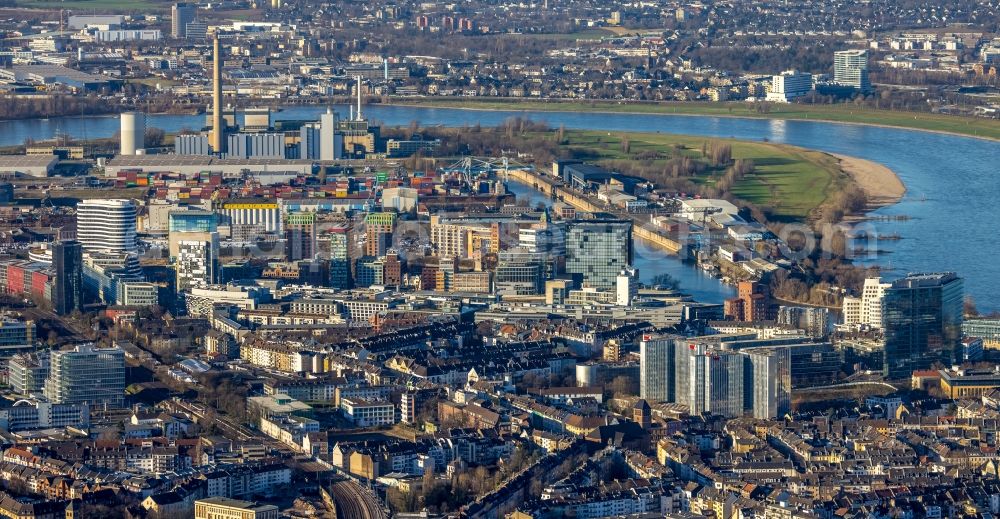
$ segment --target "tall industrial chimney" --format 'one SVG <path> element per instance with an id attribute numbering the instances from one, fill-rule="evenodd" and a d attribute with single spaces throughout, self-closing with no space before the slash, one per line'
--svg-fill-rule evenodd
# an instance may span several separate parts
<path id="1" fill-rule="evenodd" d="M 362 102 L 361 85 L 362 87 L 361 79 L 361 75 L 356 76 L 357 84 L 357 105 L 356 120 L 359 121 L 363 120 L 362 115 Z"/>
<path id="2" fill-rule="evenodd" d="M 210 145 L 214 153 L 222 153 L 224 150 L 225 134 L 225 125 L 222 112 L 223 108 L 222 103 L 222 55 L 220 42 L 218 33 L 216 34 L 213 41 L 213 101 L 212 130 L 210 136 Z"/>

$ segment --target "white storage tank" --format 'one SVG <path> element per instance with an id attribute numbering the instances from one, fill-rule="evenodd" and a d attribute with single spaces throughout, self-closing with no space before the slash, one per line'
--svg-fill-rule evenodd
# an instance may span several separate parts
<path id="1" fill-rule="evenodd" d="M 139 150 L 144 150 L 145 146 L 144 142 L 145 126 L 145 114 L 138 112 L 123 112 L 120 117 L 121 128 L 120 129 L 120 155 L 136 155 Z"/>

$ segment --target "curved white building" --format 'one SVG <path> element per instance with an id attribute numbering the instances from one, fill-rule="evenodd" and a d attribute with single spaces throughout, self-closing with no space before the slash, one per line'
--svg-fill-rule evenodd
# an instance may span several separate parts
<path id="1" fill-rule="evenodd" d="M 77 206 L 77 238 L 85 251 L 94 250 L 121 251 L 134 252 L 137 248 L 136 227 L 137 207 L 134 201 L 130 199 L 111 199 L 107 200 L 89 200 L 80 202 Z"/>

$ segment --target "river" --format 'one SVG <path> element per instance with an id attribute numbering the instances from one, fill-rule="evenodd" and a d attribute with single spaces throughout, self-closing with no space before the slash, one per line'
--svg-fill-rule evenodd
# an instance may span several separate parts
<path id="1" fill-rule="evenodd" d="M 880 248 L 890 251 L 878 260 L 887 270 L 886 277 L 896 277 L 912 271 L 954 271 L 964 278 L 966 292 L 974 296 L 981 311 L 1000 311 L 1000 261 L 995 260 L 1000 248 L 990 237 L 996 235 L 997 211 L 994 205 L 1000 196 L 997 162 L 1000 157 L 1000 142 L 943 134 L 893 128 L 812 121 L 792 121 L 696 116 L 592 113 L 493 111 L 375 105 L 364 108 L 366 115 L 387 125 L 407 125 L 413 120 L 425 125 L 495 125 L 512 116 L 524 116 L 569 128 L 672 133 L 752 140 L 764 140 L 859 157 L 881 163 L 895 171 L 908 189 L 902 202 L 875 211 L 879 215 L 906 215 L 908 220 L 876 223 L 880 234 L 898 233 L 904 239 L 880 243 Z M 118 117 L 96 116 L 0 122 L 0 145 L 18 145 L 29 137 L 40 140 L 62 133 L 88 139 L 112 136 L 118 129 Z M 649 262 L 636 261 L 644 278 L 663 271 L 677 274 L 684 289 L 704 301 L 718 302 L 733 292 L 677 261 L 657 258 Z M 150 115 L 146 124 L 170 132 L 204 126 L 204 116 L 182 115 Z M 317 119 L 325 107 L 299 106 L 283 110 L 278 119 Z M 342 106 L 339 113 L 347 114 L 347 106 Z"/>

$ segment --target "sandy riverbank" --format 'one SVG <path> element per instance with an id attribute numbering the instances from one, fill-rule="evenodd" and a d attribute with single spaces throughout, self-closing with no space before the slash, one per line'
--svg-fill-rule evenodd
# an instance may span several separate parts
<path id="1" fill-rule="evenodd" d="M 851 176 L 867 194 L 872 208 L 876 208 L 894 204 L 901 200 L 907 189 L 896 174 L 889 168 L 871 161 L 855 157 L 837 154 L 830 154 L 839 159 L 842 170 Z"/>

